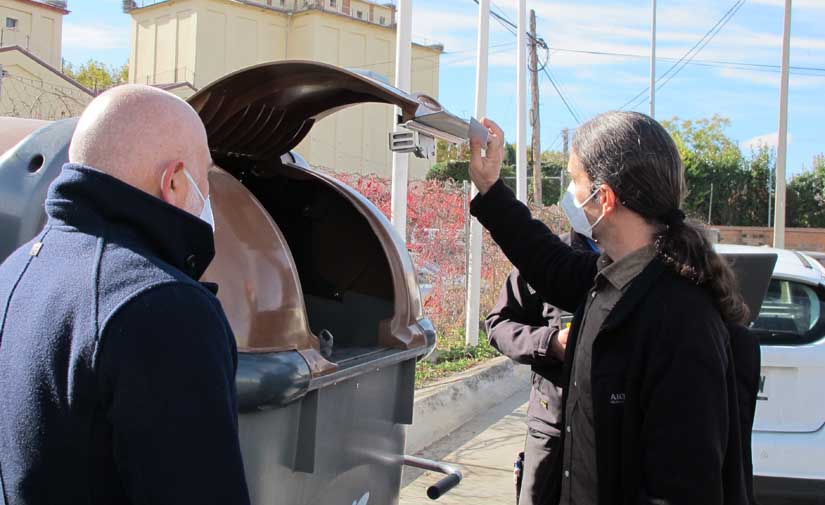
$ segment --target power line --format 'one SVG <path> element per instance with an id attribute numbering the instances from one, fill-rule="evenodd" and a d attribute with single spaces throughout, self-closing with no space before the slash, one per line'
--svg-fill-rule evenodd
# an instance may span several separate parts
<path id="1" fill-rule="evenodd" d="M 562 92 L 556 82 L 545 67 L 544 72 L 564 104 L 568 111 L 576 122 L 577 124 L 581 124 L 581 120 L 574 110 L 573 110 Z"/>
<path id="2" fill-rule="evenodd" d="M 543 72 L 551 83 L 556 92 L 562 101 L 566 108 L 577 124 L 581 123 L 580 117 L 574 109 L 557 82 L 547 69 L 546 61 L 539 70 Z M 491 9 L 490 14 L 514 36 L 518 36 L 518 26 L 510 20 L 504 15 L 495 12 Z M 543 38 L 536 36 L 535 38 L 531 33 L 527 32 L 529 39 L 534 40 L 538 46 L 544 49 L 549 49 Z M 479 0 L 473 0 L 475 4 L 479 4 Z"/>
<path id="3" fill-rule="evenodd" d="M 687 64 L 700 52 L 706 47 L 709 43 L 721 30 L 727 23 L 741 8 L 744 4 L 745 0 L 741 0 L 740 4 L 722 24 L 698 49 L 687 61 L 683 63 L 681 67 L 677 68 L 675 72 L 668 77 L 662 84 L 657 86 L 657 89 L 662 88 L 684 69 Z M 638 107 L 638 102 L 634 107 Z"/>
<path id="4" fill-rule="evenodd" d="M 780 65 L 746 62 L 718 60 L 698 60 L 694 59 L 688 63 L 694 65 L 723 67 L 727 66 L 740 67 L 750 67 L 774 70 L 780 70 Z M 649 59 L 649 55 L 603 51 L 588 50 L 556 47 L 551 47 L 550 52 L 562 52 L 628 58 Z M 790 69 L 795 70 L 825 72 L 825 67 L 817 67 L 791 66 Z M 674 62 L 679 60 L 677 58 L 661 57 L 657 57 L 656 60 L 661 61 L 669 61 Z"/>
<path id="5" fill-rule="evenodd" d="M 745 0 L 737 0 L 725 13 L 720 20 L 715 23 L 702 37 L 699 41 L 695 44 L 675 63 L 663 74 L 656 79 L 654 86 L 661 80 L 665 78 L 674 71 L 677 75 L 685 65 L 679 66 L 688 56 L 691 59 L 703 49 L 727 23 L 739 9 L 744 4 Z M 625 109 L 629 105 L 635 102 L 649 92 L 651 86 L 648 86 L 620 107 L 618 109 Z M 673 78 L 669 77 L 666 82 Z"/>

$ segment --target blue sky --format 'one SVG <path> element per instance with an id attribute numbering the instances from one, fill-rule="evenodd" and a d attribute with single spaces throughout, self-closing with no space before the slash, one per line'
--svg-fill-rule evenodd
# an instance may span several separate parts
<path id="1" fill-rule="evenodd" d="M 700 119 L 717 113 L 732 120 L 727 133 L 747 150 L 762 142 L 775 145 L 779 103 L 779 74 L 776 68 L 749 65 L 780 65 L 784 0 L 748 0 L 694 59 L 699 65 L 687 65 L 657 92 L 656 118 Z M 621 106 L 648 86 L 649 60 L 639 57 L 583 54 L 572 51 L 649 55 L 650 0 L 527 0 L 528 7 L 537 10 L 538 34 L 550 44 L 548 68 L 581 119 Z M 793 0 L 791 66 L 821 70 L 793 70 L 790 79 L 788 172 L 793 175 L 809 165 L 814 154 L 825 152 L 825 136 L 822 125 L 825 115 L 825 0 Z M 441 60 L 440 100 L 449 110 L 468 117 L 474 109 L 475 53 L 477 7 L 473 0 L 414 0 L 413 34 L 417 40 L 444 43 L 446 51 Z M 64 58 L 76 64 L 94 58 L 116 66 L 128 61 L 130 18 L 121 12 L 121 0 L 70 0 L 64 27 Z M 733 0 L 658 0 L 658 75 L 663 73 L 694 44 L 737 2 Z M 510 140 L 515 139 L 516 107 L 515 36 L 491 20 L 488 115 L 502 124 Z M 542 149 L 560 148 L 559 131 L 577 125 L 546 77 L 541 79 L 541 105 Z M 515 22 L 517 0 L 493 0 L 493 8 Z M 643 98 L 636 110 L 647 112 L 647 100 Z M 722 64 L 718 62 L 742 62 L 747 66 Z"/>

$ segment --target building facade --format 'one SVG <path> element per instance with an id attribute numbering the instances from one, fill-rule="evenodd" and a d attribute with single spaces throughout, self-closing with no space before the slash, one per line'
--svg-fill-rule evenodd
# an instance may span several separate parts
<path id="1" fill-rule="evenodd" d="M 360 0 L 160 0 L 126 8 L 133 20 L 129 82 L 157 85 L 187 82 L 197 89 L 229 73 L 254 64 L 289 59 L 317 61 L 365 72 L 390 83 L 394 82 L 396 36 L 393 6 Z M 347 109 L 320 121 L 296 150 L 314 166 L 342 171 L 390 176 L 391 158 L 386 137 L 393 127 L 394 110 L 387 105 L 367 104 Z M 412 90 L 438 97 L 439 64 L 442 47 L 413 45 Z M 431 161 L 414 159 L 410 162 L 410 178 L 423 178 L 431 165 Z"/>
<path id="2" fill-rule="evenodd" d="M 61 62 L 61 42 L 63 17 L 68 14 L 65 2 L 57 0 L 44 1 L 24 0 L 0 0 L 0 116 L 6 116 L 47 120 L 57 120 L 79 115 L 93 98 L 93 92 L 63 74 Z"/>
<path id="3" fill-rule="evenodd" d="M 63 17 L 68 13 L 65 2 L 57 1 L 13 0 L 0 0 L 0 48 L 16 46 L 22 48 L 56 68 L 61 68 L 62 29 Z"/>

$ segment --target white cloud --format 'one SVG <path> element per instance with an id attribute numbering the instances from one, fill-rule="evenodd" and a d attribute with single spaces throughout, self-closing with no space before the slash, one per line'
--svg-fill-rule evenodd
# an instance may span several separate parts
<path id="1" fill-rule="evenodd" d="M 97 25 L 82 25 L 65 22 L 63 29 L 63 46 L 70 49 L 87 49 L 94 50 L 117 49 L 124 49 L 129 47 L 129 34 L 123 30 L 113 26 Z"/>
<path id="2" fill-rule="evenodd" d="M 743 151 L 747 152 L 752 151 L 756 151 L 762 147 L 777 148 L 778 144 L 778 132 L 773 132 L 754 137 L 743 142 L 740 145 Z M 792 136 L 789 132 L 787 141 L 789 146 L 792 142 Z"/>

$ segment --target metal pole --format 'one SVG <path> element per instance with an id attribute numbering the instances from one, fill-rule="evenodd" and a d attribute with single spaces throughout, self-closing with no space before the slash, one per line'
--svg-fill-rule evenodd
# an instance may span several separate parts
<path id="1" fill-rule="evenodd" d="M 527 124 L 527 107 L 526 103 L 527 87 L 527 41 L 526 32 L 527 28 L 526 9 L 526 0 L 519 0 L 518 13 L 517 84 L 517 128 L 516 179 L 517 197 L 522 202 L 527 203 L 527 148 L 526 136 Z"/>
<path id="2" fill-rule="evenodd" d="M 530 10 L 530 62 L 531 84 L 531 101 L 532 105 L 530 115 L 532 136 L 533 188 L 533 200 L 535 205 L 542 205 L 542 189 L 540 133 L 540 129 L 538 69 L 538 65 L 536 25 L 536 19 L 535 10 Z"/>
<path id="3" fill-rule="evenodd" d="M 562 130 L 563 150 L 563 156 L 565 165 L 560 172 L 560 196 L 559 194 L 560 201 L 566 190 L 566 188 L 564 185 L 564 173 L 567 165 L 569 161 L 569 130 L 566 128 Z"/>
<path id="4" fill-rule="evenodd" d="M 776 173 L 776 193 L 774 223 L 774 248 L 784 248 L 785 238 L 785 224 L 786 176 L 787 130 L 789 71 L 789 62 L 792 0 L 785 0 L 784 28 L 782 51 L 779 121 Z"/>
<path id="5" fill-rule="evenodd" d="M 708 215 L 708 220 L 707 222 L 709 226 L 711 224 L 712 214 L 713 195 L 714 187 L 713 183 L 711 183 L 710 192 L 710 197 Z"/>
<path id="6" fill-rule="evenodd" d="M 773 198 L 772 191 L 773 190 L 772 171 L 771 173 L 769 162 L 768 163 L 768 212 L 767 227 L 769 228 L 771 227 L 772 205 L 772 196 Z"/>
<path id="7" fill-rule="evenodd" d="M 397 88 L 408 92 L 411 84 L 411 36 L 412 0 L 398 0 L 398 15 L 396 49 L 395 84 Z M 409 154 L 393 152 L 393 157 L 391 189 L 392 193 L 391 204 L 391 222 L 401 238 L 406 244 L 407 236 L 406 232 L 407 210 L 407 193 L 409 162 Z M 396 116 L 400 115 L 401 111 L 397 107 Z M 393 129 L 397 121 L 393 120 Z"/>
<path id="8" fill-rule="evenodd" d="M 657 4 L 656 0 L 652 0 L 651 40 L 650 78 L 649 117 L 655 117 L 655 96 L 656 86 L 655 79 L 656 45 L 656 8 Z"/>
<path id="9" fill-rule="evenodd" d="M 470 221 L 470 227 L 468 244 L 469 248 L 469 253 L 467 265 L 467 285 L 465 313 L 465 342 L 469 347 L 478 345 L 480 314 L 480 283 L 482 244 L 482 228 L 479 222 L 473 217 Z M 479 10 L 477 51 L 477 62 L 475 115 L 479 119 L 486 115 L 488 76 L 489 28 L 490 0 L 479 0 Z M 478 189 L 473 184 L 472 189 L 472 198 L 478 193 Z"/>

